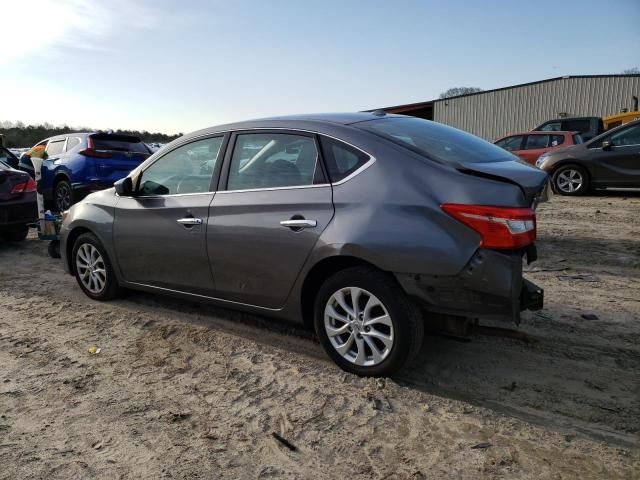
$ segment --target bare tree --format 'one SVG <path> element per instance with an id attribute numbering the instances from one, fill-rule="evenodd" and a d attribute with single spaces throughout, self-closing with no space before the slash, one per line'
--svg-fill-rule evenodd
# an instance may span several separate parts
<path id="1" fill-rule="evenodd" d="M 638 67 L 634 67 L 632 68 L 626 69 L 622 71 L 622 74 L 640 74 L 640 70 Z"/>
<path id="2" fill-rule="evenodd" d="M 476 87 L 453 87 L 440 94 L 439 98 L 443 99 L 446 98 L 480 92 L 484 90 Z"/>

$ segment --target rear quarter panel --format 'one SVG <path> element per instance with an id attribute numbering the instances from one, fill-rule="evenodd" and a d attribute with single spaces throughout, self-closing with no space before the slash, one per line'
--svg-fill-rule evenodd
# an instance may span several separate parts
<path id="1" fill-rule="evenodd" d="M 313 253 L 321 257 L 328 254 L 352 255 L 364 259 L 386 271 L 443 275 L 454 275 L 459 273 L 480 245 L 479 235 L 443 212 L 439 206 L 443 203 L 460 203 L 489 205 L 526 206 L 522 191 L 516 185 L 463 174 L 448 165 L 438 164 L 393 144 L 372 140 L 369 144 L 360 146 L 377 158 L 370 167 L 346 182 L 333 187 L 334 219 L 323 233 L 317 251 Z"/>

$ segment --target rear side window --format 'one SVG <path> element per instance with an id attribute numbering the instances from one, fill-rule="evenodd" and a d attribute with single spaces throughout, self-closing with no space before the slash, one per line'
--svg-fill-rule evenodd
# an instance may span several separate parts
<path id="1" fill-rule="evenodd" d="M 562 122 L 562 129 L 567 131 L 571 131 L 588 132 L 591 130 L 591 121 L 588 119 L 583 119 L 579 120 L 567 120 Z"/>
<path id="2" fill-rule="evenodd" d="M 562 135 L 552 135 L 551 137 L 551 141 L 549 145 L 549 146 L 554 147 L 561 145 L 564 143 L 564 136 Z"/>
<path id="3" fill-rule="evenodd" d="M 549 135 L 528 135 L 525 144 L 525 149 L 539 149 L 546 148 L 548 144 L 549 139 Z"/>
<path id="4" fill-rule="evenodd" d="M 66 151 L 68 152 L 80 144 L 80 139 L 77 137 L 69 137 L 67 138 L 67 142 Z"/>
<path id="5" fill-rule="evenodd" d="M 342 180 L 357 170 L 369 161 L 370 157 L 366 154 L 354 148 L 339 141 L 326 137 L 321 137 L 321 146 L 326 165 L 331 182 L 335 183 Z"/>
<path id="6" fill-rule="evenodd" d="M 97 134 L 90 137 L 93 143 L 93 148 L 96 150 L 107 150 L 128 152 L 149 154 L 150 152 L 146 145 L 139 138 L 130 136 L 107 134 Z"/>
<path id="7" fill-rule="evenodd" d="M 469 133 L 435 122 L 416 118 L 392 117 L 355 123 L 353 126 L 373 133 L 390 141 L 431 159 L 444 163 L 462 164 L 507 161 L 514 161 L 514 156 L 503 149 Z"/>
<path id="8" fill-rule="evenodd" d="M 60 139 L 62 140 L 54 140 L 49 142 L 46 148 L 46 152 L 48 156 L 58 155 L 62 153 L 64 148 L 65 139 Z"/>
<path id="9" fill-rule="evenodd" d="M 237 134 L 229 172 L 227 190 L 260 189 L 311 185 L 315 183 L 314 179 L 321 173 L 315 141 L 312 137 L 290 134 L 268 133 Z"/>

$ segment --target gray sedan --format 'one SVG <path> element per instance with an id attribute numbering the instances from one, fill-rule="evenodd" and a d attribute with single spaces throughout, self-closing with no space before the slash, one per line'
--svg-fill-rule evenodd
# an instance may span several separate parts
<path id="1" fill-rule="evenodd" d="M 67 212 L 61 231 L 61 250 L 66 271 L 76 276 L 80 288 L 94 300 L 114 299 L 126 288 L 167 294 L 303 323 L 314 327 L 322 346 L 341 368 L 360 375 L 389 375 L 410 360 L 420 348 L 425 323 L 434 313 L 456 319 L 481 317 L 518 322 L 521 310 L 541 308 L 543 291 L 522 277 L 523 256 L 535 260 L 535 205 L 544 196 L 547 174 L 522 162 L 507 151 L 461 131 L 422 119 L 377 113 L 293 116 L 251 121 L 206 129 L 186 135 L 161 149 L 111 189 L 91 194 Z"/>

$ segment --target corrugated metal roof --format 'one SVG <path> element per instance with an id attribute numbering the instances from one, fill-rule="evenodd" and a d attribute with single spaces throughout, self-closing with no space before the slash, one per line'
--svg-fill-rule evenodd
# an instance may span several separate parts
<path id="1" fill-rule="evenodd" d="M 589 79 L 612 78 L 640 78 L 640 74 L 603 74 L 601 75 L 574 75 L 557 77 L 531 82 L 493 89 L 451 97 L 443 99 L 433 99 L 428 101 L 397 105 L 386 107 L 372 109 L 367 111 L 383 110 L 388 111 L 392 110 L 395 114 L 404 111 L 408 112 L 413 109 L 419 109 L 431 106 L 437 102 L 441 102 L 446 100 L 479 95 L 495 92 L 535 85 L 567 79 Z"/>
<path id="2" fill-rule="evenodd" d="M 579 76 L 563 77 L 550 80 L 444 99 L 434 102 L 434 120 L 456 127 L 490 140 L 512 132 L 528 131 L 547 120 L 557 118 L 563 114 L 568 117 L 577 116 L 604 116 L 619 112 L 623 108 L 632 108 L 632 96 L 640 96 L 640 75 Z"/>

